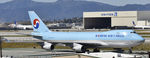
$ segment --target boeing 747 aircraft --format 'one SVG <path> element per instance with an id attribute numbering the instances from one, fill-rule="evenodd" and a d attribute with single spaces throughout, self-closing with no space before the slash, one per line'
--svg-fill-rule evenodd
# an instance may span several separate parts
<path id="1" fill-rule="evenodd" d="M 84 52 L 88 51 L 87 48 L 92 48 L 95 50 L 93 51 L 98 51 L 98 48 L 122 48 L 126 47 L 130 48 L 138 45 L 144 42 L 145 41 L 142 37 L 137 34 L 132 30 L 115 30 L 103 32 L 53 32 L 49 30 L 43 22 L 34 11 L 28 11 L 31 22 L 32 23 L 34 32 L 31 33 L 33 36 L 34 37 L 36 38 L 44 41 L 44 44 L 41 46 L 45 49 L 49 50 L 53 50 L 55 45 L 60 44 L 65 44 L 65 46 L 69 46 L 70 47 L 77 52 Z"/>

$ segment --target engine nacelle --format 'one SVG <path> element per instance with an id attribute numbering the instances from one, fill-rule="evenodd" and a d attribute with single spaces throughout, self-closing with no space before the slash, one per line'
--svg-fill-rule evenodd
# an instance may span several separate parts
<path id="1" fill-rule="evenodd" d="M 86 47 L 82 45 L 78 44 L 75 44 L 74 42 L 73 46 L 73 50 L 75 50 L 77 52 L 85 52 L 86 51 Z"/>
<path id="2" fill-rule="evenodd" d="M 44 44 L 43 48 L 49 50 L 53 50 L 54 49 L 54 45 L 50 44 L 52 43 L 44 42 Z"/>

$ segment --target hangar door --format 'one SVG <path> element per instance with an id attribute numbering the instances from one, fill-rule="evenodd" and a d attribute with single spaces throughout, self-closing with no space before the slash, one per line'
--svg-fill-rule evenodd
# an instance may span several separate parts
<path id="1" fill-rule="evenodd" d="M 84 28 L 87 29 L 93 29 L 93 28 L 97 29 L 106 28 L 110 28 L 111 26 L 111 17 L 104 17 L 102 18 L 84 18 Z"/>

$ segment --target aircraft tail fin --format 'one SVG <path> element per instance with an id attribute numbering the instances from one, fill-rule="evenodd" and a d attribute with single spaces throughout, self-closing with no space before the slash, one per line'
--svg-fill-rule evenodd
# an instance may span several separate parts
<path id="1" fill-rule="evenodd" d="M 14 26 L 16 29 L 17 24 L 16 19 L 14 22 Z"/>
<path id="2" fill-rule="evenodd" d="M 17 24 L 16 20 L 15 19 L 14 24 Z"/>
<path id="3" fill-rule="evenodd" d="M 39 33 L 44 32 L 51 32 L 48 28 L 39 17 L 34 11 L 28 11 L 29 16 L 33 27 L 34 32 L 41 32 Z"/>
<path id="4" fill-rule="evenodd" d="M 135 27 L 136 25 L 134 21 L 133 20 L 132 22 Z"/>

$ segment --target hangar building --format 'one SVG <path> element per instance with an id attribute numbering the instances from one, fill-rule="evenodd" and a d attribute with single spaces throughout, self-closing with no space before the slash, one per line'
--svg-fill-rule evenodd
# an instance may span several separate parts
<path id="1" fill-rule="evenodd" d="M 126 27 L 132 27 L 133 25 L 133 21 L 134 21 L 136 25 L 148 25 L 148 23 L 146 22 L 150 21 L 150 11 L 109 11 L 111 12 L 107 11 L 109 12 L 84 12 L 83 15 L 83 25 L 85 29 L 90 29 L 97 28 L 95 29 L 104 28 L 119 27 L 125 26 Z"/>

